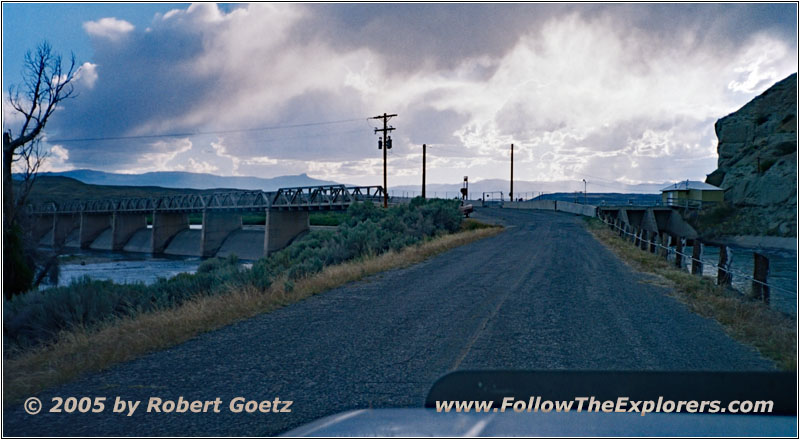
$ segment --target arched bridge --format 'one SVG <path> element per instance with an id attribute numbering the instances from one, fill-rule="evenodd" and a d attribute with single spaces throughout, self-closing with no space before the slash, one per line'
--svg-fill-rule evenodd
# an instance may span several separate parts
<path id="1" fill-rule="evenodd" d="M 273 192 L 255 191 L 223 191 L 210 194 L 189 194 L 142 198 L 129 198 L 90 200 L 75 200 L 39 204 L 28 207 L 34 223 L 33 237 L 45 246 L 155 253 L 209 257 L 234 253 L 243 258 L 256 259 L 283 248 L 299 235 L 309 229 L 309 211 L 345 209 L 355 202 L 369 201 L 380 202 L 384 196 L 381 186 L 364 186 L 326 185 L 305 187 L 283 188 Z M 248 213 L 266 214 L 264 227 L 243 227 L 242 215 Z M 198 229 L 189 228 L 189 214 L 202 214 L 202 227 Z M 148 226 L 148 216 L 152 216 L 151 226 Z"/>

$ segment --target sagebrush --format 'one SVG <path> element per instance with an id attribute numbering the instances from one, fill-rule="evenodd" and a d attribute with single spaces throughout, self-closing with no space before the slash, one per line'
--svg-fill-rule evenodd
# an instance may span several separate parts
<path id="1" fill-rule="evenodd" d="M 123 284 L 86 278 L 74 281 L 70 285 L 29 292 L 6 301 L 4 305 L 4 345 L 6 353 L 52 340 L 61 332 L 76 327 L 91 328 L 110 321 L 156 310 L 176 307 L 196 297 L 216 295 L 238 288 L 254 288 L 265 292 L 277 279 L 286 279 L 286 288 L 291 288 L 294 281 L 317 273 L 325 267 L 402 248 L 439 235 L 459 231 L 462 219 L 456 201 L 415 198 L 409 204 L 383 209 L 369 203 L 352 204 L 336 230 L 312 231 L 286 248 L 256 262 L 250 267 L 244 267 L 235 255 L 225 258 L 213 258 L 202 262 L 195 274 L 180 274 L 168 279 L 162 278 L 152 285 L 136 284 Z"/>

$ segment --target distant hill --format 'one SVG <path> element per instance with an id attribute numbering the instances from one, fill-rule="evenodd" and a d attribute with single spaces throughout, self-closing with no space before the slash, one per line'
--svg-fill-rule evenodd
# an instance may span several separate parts
<path id="1" fill-rule="evenodd" d="M 336 184 L 336 182 L 321 180 L 310 177 L 306 174 L 283 176 L 268 178 L 237 176 L 220 176 L 208 174 L 185 172 L 153 172 L 141 174 L 122 174 L 83 169 L 52 173 L 40 173 L 39 177 L 46 177 L 57 176 L 68 177 L 87 184 L 118 186 L 144 186 L 168 188 L 210 189 L 219 188 L 272 191 L 282 187 L 312 186 Z"/>
<path id="2" fill-rule="evenodd" d="M 153 186 L 138 186 L 98 185 L 86 184 L 70 177 L 48 175 L 39 175 L 36 180 L 28 197 L 28 202 L 34 204 L 48 202 L 57 202 L 78 199 L 86 200 L 112 198 L 135 197 L 153 197 L 169 195 L 204 193 L 212 193 L 213 189 L 206 190 L 166 188 Z"/>

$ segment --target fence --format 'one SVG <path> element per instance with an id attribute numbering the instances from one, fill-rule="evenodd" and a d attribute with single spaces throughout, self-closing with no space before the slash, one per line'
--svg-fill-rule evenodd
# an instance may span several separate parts
<path id="1" fill-rule="evenodd" d="M 705 201 L 697 199 L 670 198 L 669 198 L 668 198 L 665 205 L 671 207 L 675 207 L 689 209 L 700 209 L 704 207 L 717 205 L 719 202 L 711 201 Z"/>
<path id="2" fill-rule="evenodd" d="M 643 249 L 648 249 L 653 253 L 661 253 L 668 261 L 670 256 L 674 256 L 675 265 L 683 270 L 683 260 L 692 265 L 691 273 L 701 276 L 703 275 L 702 265 L 712 266 L 718 272 L 717 281 L 718 285 L 730 286 L 734 275 L 752 282 L 752 294 L 769 305 L 771 290 L 776 290 L 795 295 L 795 292 L 765 282 L 769 272 L 769 261 L 765 256 L 754 252 L 754 277 L 730 268 L 730 249 L 726 246 L 720 246 L 720 263 L 716 264 L 701 260 L 700 253 L 694 249 L 701 249 L 702 244 L 696 238 L 693 243 L 693 254 L 691 255 L 682 252 L 686 239 L 679 239 L 676 243 L 676 249 L 672 248 L 656 241 L 650 241 L 649 236 L 642 231 L 638 234 L 627 231 L 629 229 L 603 218 L 603 222 L 611 228 L 617 231 L 620 236 L 628 236 Z"/>

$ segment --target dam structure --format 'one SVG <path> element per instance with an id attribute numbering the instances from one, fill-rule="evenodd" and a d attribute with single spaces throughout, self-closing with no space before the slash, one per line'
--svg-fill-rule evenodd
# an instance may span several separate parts
<path id="1" fill-rule="evenodd" d="M 383 196 L 383 188 L 379 186 L 364 186 L 327 185 L 321 186 L 282 188 L 272 192 L 258 191 L 225 191 L 208 194 L 173 195 L 149 198 L 132 198 L 51 202 L 30 206 L 28 212 L 32 220 L 33 238 L 43 246 L 55 248 L 73 248 L 204 257 L 236 255 L 244 259 L 258 259 L 285 247 L 298 236 L 309 230 L 309 215 L 311 211 L 344 210 L 354 203 L 367 201 L 380 202 Z M 243 226 L 242 215 L 255 213 L 266 215 L 264 226 Z M 189 214 L 202 214 L 202 227 L 198 229 L 190 228 Z M 152 216 L 152 223 L 148 226 L 148 216 Z"/>

